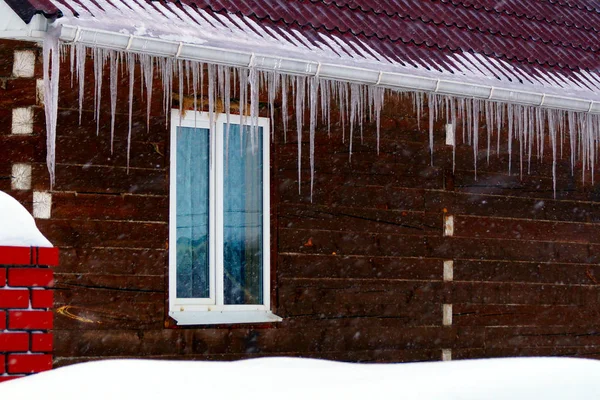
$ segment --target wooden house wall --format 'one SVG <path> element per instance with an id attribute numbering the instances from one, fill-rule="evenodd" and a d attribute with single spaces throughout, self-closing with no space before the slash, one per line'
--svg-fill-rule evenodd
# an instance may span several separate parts
<path id="1" fill-rule="evenodd" d="M 444 145 L 444 124 L 435 124 L 436 144 L 433 167 L 429 157 L 426 115 L 420 128 L 410 105 L 389 98 L 382 119 L 381 152 L 377 155 L 374 123 L 364 125 L 363 141 L 355 130 L 352 163 L 348 162 L 348 143 L 342 143 L 342 126 L 335 120 L 328 138 L 327 126 L 319 126 L 316 147 L 316 177 L 314 197 L 310 202 L 308 156 L 303 161 L 302 195 L 298 195 L 295 127 L 291 118 L 286 143 L 278 121 L 271 150 L 273 311 L 284 319 L 281 323 L 178 328 L 167 318 L 169 134 L 161 108 L 162 92 L 156 90 L 150 128 L 146 128 L 145 103 L 136 89 L 131 169 L 126 169 L 127 104 L 125 84 L 119 92 L 114 152 L 110 151 L 109 85 L 105 86 L 99 136 L 93 116 L 93 76 L 87 80 L 82 123 L 78 121 L 77 93 L 65 64 L 61 86 L 58 123 L 56 183 L 52 192 L 52 219 L 36 220 L 40 229 L 61 251 L 61 263 L 56 269 L 55 316 L 55 365 L 115 357 L 220 360 L 282 355 L 371 362 L 440 360 L 443 350 L 451 350 L 452 359 L 511 356 L 565 355 L 597 358 L 600 353 L 600 215 L 598 187 L 571 176 L 568 162 L 560 162 L 556 198 L 552 190 L 551 161 L 533 161 L 529 175 L 508 174 L 506 146 L 487 163 L 482 150 L 476 179 L 474 174 L 472 148 L 457 141 L 456 168 L 453 172 L 451 147 Z M 36 105 L 34 135 L 14 136 L 4 129 L 0 135 L 0 187 L 31 208 L 32 192 L 10 189 L 10 164 L 23 161 L 33 165 L 33 190 L 49 190 L 46 166 L 43 109 Z M 2 42 L 0 70 L 0 126 L 10 126 L 10 110 L 18 103 L 35 104 L 35 84 L 11 77 L 12 50 L 28 44 Z M 444 279 L 444 262 L 453 261 L 453 280 Z M 454 222 L 453 236 L 444 234 L 444 222 L 451 216 Z M 518 171 L 518 156 L 514 156 L 513 171 Z M 308 143 L 303 143 L 304 154 L 308 155 Z"/>

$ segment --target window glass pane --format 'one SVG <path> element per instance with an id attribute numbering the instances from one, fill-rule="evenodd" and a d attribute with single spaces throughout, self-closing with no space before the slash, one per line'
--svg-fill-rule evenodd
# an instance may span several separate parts
<path id="1" fill-rule="evenodd" d="M 177 298 L 210 298 L 209 291 L 209 154 L 210 146 L 208 129 L 177 127 L 177 133 L 176 158 L 177 162 L 176 193 L 177 211 L 176 222 L 177 242 L 176 246 L 177 270 Z"/>
<path id="2" fill-rule="evenodd" d="M 263 185 L 262 128 L 258 128 L 253 136 L 250 127 L 246 126 L 242 132 L 239 125 L 231 125 L 229 134 L 224 142 L 224 197 L 223 201 L 224 213 L 224 304 L 263 304 Z"/>

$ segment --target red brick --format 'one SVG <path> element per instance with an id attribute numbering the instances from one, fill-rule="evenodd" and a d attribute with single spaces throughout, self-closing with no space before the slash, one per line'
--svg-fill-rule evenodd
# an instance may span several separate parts
<path id="1" fill-rule="evenodd" d="M 6 269 L 4 268 L 0 268 L 0 287 L 5 286 L 6 282 Z"/>
<path id="2" fill-rule="evenodd" d="M 5 373 L 5 356 L 0 354 L 0 374 L 1 374 Z"/>
<path id="3" fill-rule="evenodd" d="M 37 260 L 39 265 L 57 266 L 59 262 L 59 253 L 58 248 L 38 248 L 38 253 Z"/>
<path id="4" fill-rule="evenodd" d="M 9 311 L 9 321 L 8 325 L 9 329 L 52 329 L 53 325 L 53 314 L 49 311 Z"/>
<path id="5" fill-rule="evenodd" d="M 29 351 L 29 333 L 8 333 L 0 333 L 0 352 L 8 352 Z"/>
<path id="6" fill-rule="evenodd" d="M 8 373 L 33 373 L 40 372 L 52 369 L 52 355 L 43 355 L 21 354 L 17 355 L 13 354 L 14 355 L 8 355 Z"/>
<path id="7" fill-rule="evenodd" d="M 0 289 L 0 308 L 29 308 L 29 290 L 14 290 Z"/>
<path id="8" fill-rule="evenodd" d="M 53 306 L 54 295 L 53 291 L 49 290 L 33 290 L 31 296 L 32 308 L 52 308 Z"/>
<path id="9" fill-rule="evenodd" d="M 52 286 L 53 282 L 53 270 L 46 268 L 14 268 L 8 270 L 8 285 L 12 287 L 35 287 L 39 286 L 44 287 Z"/>
<path id="10" fill-rule="evenodd" d="M 0 264 L 9 265 L 35 265 L 54 266 L 58 265 L 59 259 L 59 252 L 57 248 L 20 247 L 4 246 L 0 246 Z"/>
<path id="11" fill-rule="evenodd" d="M 53 334 L 49 333 L 33 333 L 32 336 L 31 347 L 31 351 L 36 352 L 52 352 L 53 348 Z"/>
<path id="12" fill-rule="evenodd" d="M 0 311 L 0 330 L 6 329 L 6 314 L 4 311 Z"/>
<path id="13" fill-rule="evenodd" d="M 0 383 L 16 379 L 23 377 L 24 376 L 0 376 Z"/>

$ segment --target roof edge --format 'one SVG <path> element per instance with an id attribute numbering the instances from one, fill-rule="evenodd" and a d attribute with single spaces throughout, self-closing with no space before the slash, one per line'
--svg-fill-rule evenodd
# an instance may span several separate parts
<path id="1" fill-rule="evenodd" d="M 474 98 L 500 102 L 559 109 L 570 111 L 600 114 L 600 101 L 579 97 L 568 97 L 554 91 L 536 90 L 522 90 L 510 87 L 494 86 L 430 76 L 421 76 L 404 73 L 321 62 L 316 60 L 297 59 L 200 45 L 155 38 L 151 38 L 65 24 L 61 26 L 60 40 L 69 43 L 76 43 L 94 47 L 103 47 L 116 50 L 189 60 L 247 68 L 252 67 L 262 70 L 268 70 L 295 75 L 303 75 L 384 87 L 392 89 L 439 93 L 445 95 Z"/>
<path id="2" fill-rule="evenodd" d="M 47 0 L 4 0 L 7 5 L 11 7 L 16 14 L 28 25 L 36 14 L 41 14 L 48 19 L 53 20 L 62 16 L 62 12 L 53 4 Z"/>

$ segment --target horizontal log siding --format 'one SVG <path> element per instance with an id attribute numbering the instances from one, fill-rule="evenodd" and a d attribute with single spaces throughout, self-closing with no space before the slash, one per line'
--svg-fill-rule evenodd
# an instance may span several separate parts
<path id="1" fill-rule="evenodd" d="M 431 166 L 425 114 L 420 129 L 409 104 L 390 104 L 382 115 L 381 154 L 377 155 L 374 124 L 365 124 L 362 141 L 355 129 L 353 162 L 348 162 L 348 126 L 344 126 L 346 143 L 342 143 L 342 128 L 334 111 L 330 138 L 325 127 L 319 125 L 316 143 L 316 183 L 311 203 L 309 158 L 302 159 L 302 193 L 298 195 L 296 135 L 292 117 L 285 143 L 280 123 L 276 122 L 271 169 L 273 306 L 284 321 L 276 324 L 217 326 L 179 329 L 167 316 L 169 134 L 160 107 L 161 92 L 157 89 L 150 128 L 146 127 L 145 104 L 136 81 L 131 168 L 127 172 L 125 154 L 128 123 L 125 84 L 120 86 L 114 153 L 110 152 L 110 125 L 108 84 L 104 88 L 99 137 L 93 117 L 92 76 L 87 82 L 82 125 L 78 123 L 77 95 L 70 87 L 70 74 L 63 75 L 58 124 L 57 178 L 53 193 L 52 219 L 36 221 L 44 234 L 61 249 L 61 264 L 56 268 L 55 317 L 55 363 L 60 366 L 89 360 L 126 357 L 197 360 L 228 360 L 265 355 L 301 356 L 353 361 L 383 362 L 440 360 L 442 349 L 451 349 L 453 359 L 526 355 L 560 355 L 599 358 L 600 209 L 598 185 L 583 184 L 580 175 L 571 176 L 567 162 L 558 163 L 558 191 L 554 199 L 550 164 L 533 162 L 530 175 L 519 176 L 518 154 L 513 157 L 513 174 L 509 176 L 506 146 L 487 163 L 483 151 L 475 179 L 471 149 L 458 138 L 456 169 L 453 174 L 451 148 L 444 145 L 444 123 L 437 123 L 434 160 Z M 34 136 L 15 138 L 0 134 L 0 190 L 7 190 L 31 210 L 31 192 L 10 191 L 10 163 L 19 162 L 33 163 L 33 190 L 49 190 L 44 151 L 42 108 L 36 108 Z M 443 260 L 454 262 L 454 281 L 443 282 Z M 454 216 L 454 236 L 444 236 L 444 217 Z M 443 326 L 443 304 L 452 304 L 452 325 Z M 0 119 L 10 118 L 10 105 L 0 100 Z M 17 79 L 7 90 L 33 90 Z M 309 155 L 308 132 L 304 132 L 303 154 Z M 2 52 L 20 45 L 2 42 Z"/>

